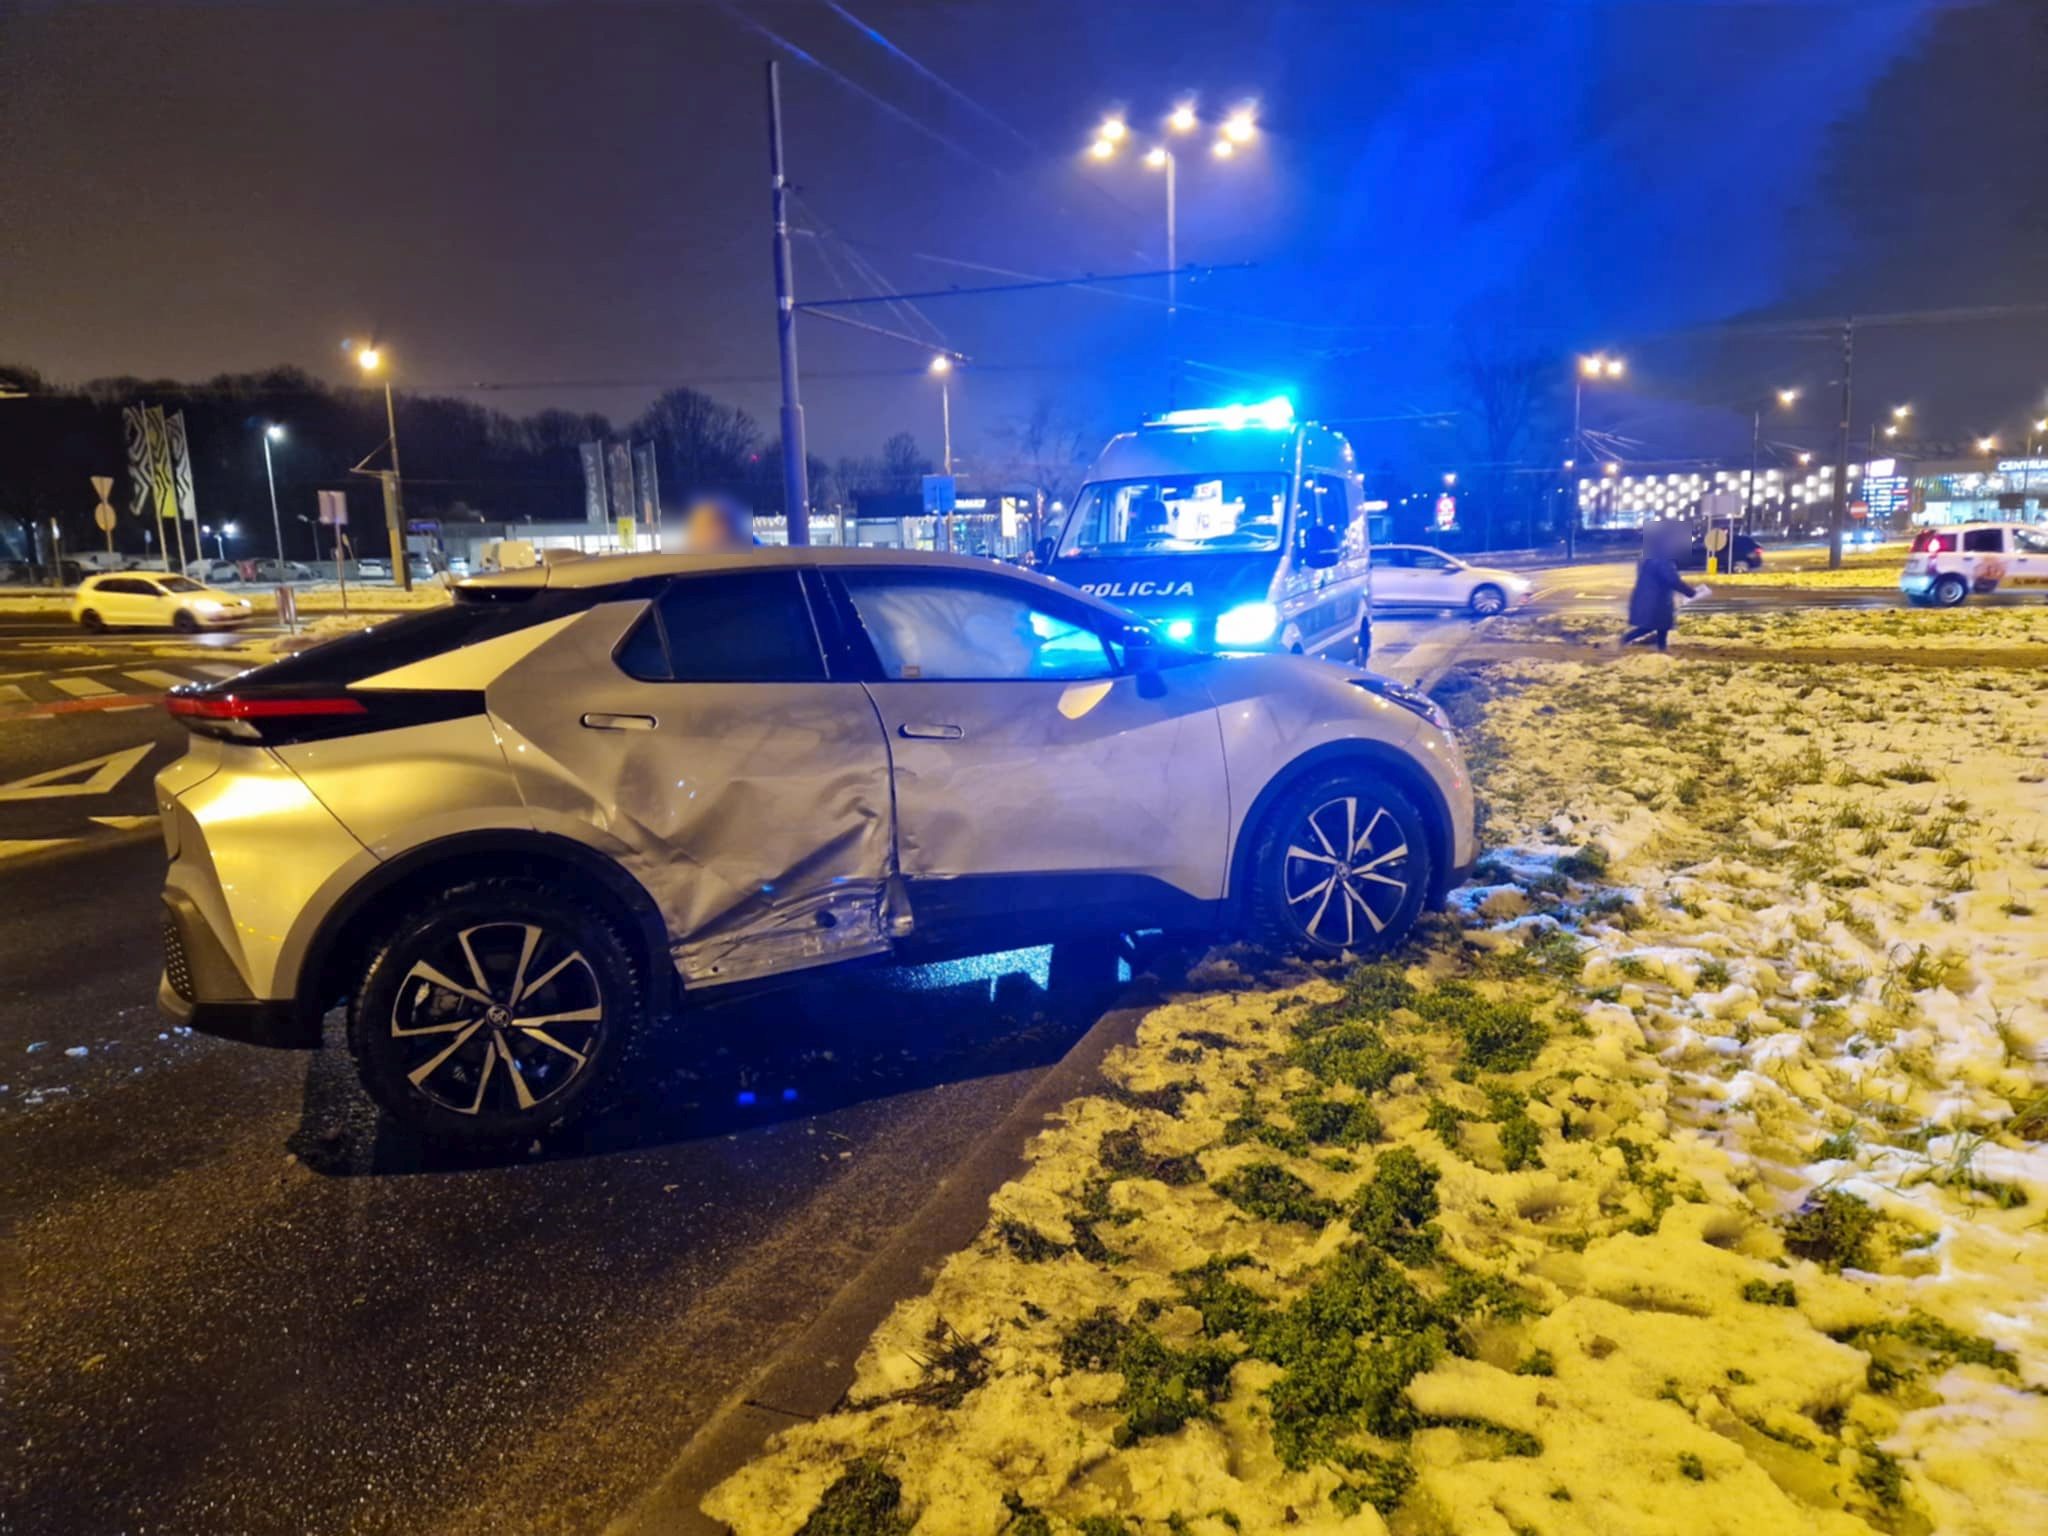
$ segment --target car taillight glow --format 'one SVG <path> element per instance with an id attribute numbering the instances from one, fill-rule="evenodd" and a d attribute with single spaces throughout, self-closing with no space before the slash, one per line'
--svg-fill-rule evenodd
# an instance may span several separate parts
<path id="1" fill-rule="evenodd" d="M 227 694 L 170 694 L 165 701 L 169 713 L 176 717 L 203 720 L 244 720 L 301 718 L 315 716 L 359 715 L 367 712 L 361 700 L 344 696 L 268 697 Z"/>

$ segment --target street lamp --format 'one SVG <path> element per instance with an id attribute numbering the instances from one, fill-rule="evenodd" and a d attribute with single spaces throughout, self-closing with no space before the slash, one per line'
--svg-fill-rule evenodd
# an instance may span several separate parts
<path id="1" fill-rule="evenodd" d="M 366 376 L 382 375 L 383 390 L 387 416 L 387 440 L 391 461 L 390 471 L 381 474 L 385 493 L 385 504 L 393 574 L 403 591 L 411 591 L 411 580 L 409 558 L 403 532 L 402 481 L 391 379 L 383 367 L 384 360 L 380 348 L 369 343 L 356 351 L 356 362 Z"/>
<path id="2" fill-rule="evenodd" d="M 1752 455 L 1749 478 L 1745 491 L 1744 502 L 1745 519 L 1754 530 L 1756 485 L 1759 478 L 1759 466 L 1761 419 L 1765 407 L 1760 402 L 1753 411 Z M 1790 409 L 1800 397 L 1800 390 L 1794 386 L 1775 390 L 1776 401 L 1782 409 Z"/>
<path id="3" fill-rule="evenodd" d="M 938 353 L 933 356 L 928 366 L 928 373 L 939 380 L 942 410 L 942 470 L 949 478 L 953 473 L 950 415 L 950 377 L 953 367 L 953 360 L 948 354 Z M 953 516 L 950 506 L 939 518 L 940 548 L 948 551 L 952 548 Z"/>
<path id="4" fill-rule="evenodd" d="M 1164 173 L 1166 230 L 1167 297 L 1166 314 L 1169 358 L 1168 405 L 1173 404 L 1177 388 L 1178 362 L 1174 337 L 1177 323 L 1177 156 L 1166 143 L 1154 143 L 1141 156 L 1144 167 Z M 1213 158 L 1229 159 L 1256 135 L 1255 110 L 1249 104 L 1236 109 L 1218 125 L 1218 136 L 1211 146 Z M 1119 112 L 1105 117 L 1086 153 L 1096 161 L 1110 161 L 1130 137 L 1128 124 Z M 1192 134 L 1202 123 L 1193 101 L 1184 99 L 1176 104 L 1163 119 L 1167 132 L 1177 135 Z"/>
<path id="5" fill-rule="evenodd" d="M 1988 435 L 1977 438 L 1975 445 L 1977 452 L 1988 455 L 1996 451 L 1998 445 L 1996 437 Z"/>
<path id="6" fill-rule="evenodd" d="M 262 433 L 262 442 L 270 502 L 273 514 L 273 521 L 280 578 L 283 578 L 285 555 L 283 549 L 279 508 L 275 483 L 272 444 L 284 440 L 285 428 L 279 423 L 269 423 Z"/>
<path id="7" fill-rule="evenodd" d="M 1626 364 L 1621 357 L 1595 353 L 1579 357 L 1575 375 L 1573 425 L 1571 439 L 1567 446 L 1568 462 L 1583 450 L 1581 423 L 1584 385 L 1588 379 L 1619 378 L 1625 372 Z M 1567 495 L 1566 512 L 1566 560 L 1575 558 L 1579 511 L 1575 500 Z"/>
<path id="8" fill-rule="evenodd" d="M 2029 440 L 2028 456 L 2033 458 L 2040 450 L 2040 436 L 2048 433 L 2048 417 L 2037 419 L 2032 423 L 2032 429 L 2035 436 Z"/>

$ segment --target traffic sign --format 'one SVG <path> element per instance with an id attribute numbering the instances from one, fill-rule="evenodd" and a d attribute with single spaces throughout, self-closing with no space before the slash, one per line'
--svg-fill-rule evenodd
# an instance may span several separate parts
<path id="1" fill-rule="evenodd" d="M 96 525 L 110 536 L 116 521 L 115 510 L 108 499 L 114 483 L 113 477 L 93 476 L 89 478 L 98 499 L 94 514 Z M 109 537 L 109 547 L 111 550 L 111 537 Z"/>
<path id="2" fill-rule="evenodd" d="M 1705 537 L 1706 546 L 1713 551 L 1718 551 L 1726 547 L 1730 541 L 1730 532 L 1726 526 L 1716 523 L 1708 528 Z"/>
<path id="3" fill-rule="evenodd" d="M 956 506 L 956 477 L 949 475 L 924 475 L 921 482 L 924 511 L 928 514 L 952 514 Z"/>

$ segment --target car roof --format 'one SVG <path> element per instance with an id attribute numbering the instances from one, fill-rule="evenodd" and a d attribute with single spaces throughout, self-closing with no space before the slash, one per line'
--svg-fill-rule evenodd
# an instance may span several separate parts
<path id="1" fill-rule="evenodd" d="M 984 576 L 992 574 L 1038 584 L 1098 608 L 1121 614 L 1121 610 L 1042 574 L 975 556 L 877 547 L 759 546 L 749 549 L 707 554 L 655 553 L 593 556 L 466 579 L 455 584 L 458 590 L 487 591 L 526 588 L 582 590 L 602 588 L 673 575 L 698 575 L 738 571 L 814 568 L 955 572 Z"/>

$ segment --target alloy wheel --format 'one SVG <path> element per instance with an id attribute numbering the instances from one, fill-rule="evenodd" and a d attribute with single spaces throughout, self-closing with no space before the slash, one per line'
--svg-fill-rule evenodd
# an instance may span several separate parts
<path id="1" fill-rule="evenodd" d="M 606 1024 L 603 990 L 593 965 L 572 942 L 531 922 L 484 923 L 459 930 L 417 957 L 397 987 L 390 1024 L 405 1081 L 441 1108 L 460 1114 L 534 1111 L 569 1085 L 597 1052 Z"/>
<path id="2" fill-rule="evenodd" d="M 1282 890 L 1290 914 L 1310 939 L 1335 948 L 1353 945 L 1362 937 L 1383 934 L 1406 902 L 1411 887 L 1407 875 L 1410 850 L 1400 823 L 1386 807 L 1370 799 L 1351 795 L 1330 799 L 1302 817 L 1294 829 L 1284 855 Z"/>
<path id="3" fill-rule="evenodd" d="M 1471 597 L 1471 607 L 1479 617 L 1490 617 L 1498 614 L 1505 608 L 1505 599 L 1498 589 L 1491 587 L 1482 587 Z"/>

